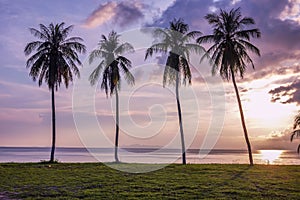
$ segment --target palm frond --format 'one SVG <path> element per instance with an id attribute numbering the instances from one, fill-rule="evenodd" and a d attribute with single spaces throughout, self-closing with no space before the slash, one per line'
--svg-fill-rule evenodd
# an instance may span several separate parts
<path id="1" fill-rule="evenodd" d="M 99 64 L 93 71 L 89 77 L 89 80 L 91 85 L 95 85 L 98 80 L 100 76 L 101 70 L 103 69 L 104 65 L 104 60 L 102 60 Z"/>
<path id="2" fill-rule="evenodd" d="M 62 48 L 66 48 L 70 49 L 70 51 L 82 53 L 85 53 L 86 52 L 86 48 L 85 45 L 81 44 L 83 43 L 77 42 L 67 42 L 62 44 Z"/>
<path id="3" fill-rule="evenodd" d="M 202 33 L 201 31 L 192 31 L 186 34 L 186 36 L 190 38 L 191 37 L 192 38 L 196 38 L 197 36 L 201 37 L 199 36 L 203 34 Z"/>
<path id="4" fill-rule="evenodd" d="M 207 14 L 205 17 L 205 18 L 208 22 L 208 23 L 213 25 L 216 26 L 220 24 L 221 23 L 220 20 L 219 16 L 217 14 L 213 13 L 211 14 Z"/>
<path id="5" fill-rule="evenodd" d="M 167 64 L 164 69 L 163 78 L 163 87 L 165 87 L 167 85 L 174 85 L 176 80 L 176 77 L 179 72 L 175 69 L 171 67 L 168 65 L 168 61 L 167 60 Z M 168 58 L 169 60 L 169 57 Z"/>
<path id="6" fill-rule="evenodd" d="M 26 56 L 30 55 L 33 51 L 43 44 L 43 42 L 41 41 L 33 41 L 35 42 L 31 42 L 26 45 L 24 49 L 24 52 Z"/>
<path id="7" fill-rule="evenodd" d="M 98 49 L 96 49 L 92 51 L 89 56 L 89 62 L 90 64 L 97 58 L 101 57 L 103 55 L 103 51 Z"/>
<path id="8" fill-rule="evenodd" d="M 192 76 L 189 64 L 187 60 L 185 59 L 186 58 L 180 57 L 180 64 L 182 67 L 183 78 L 182 81 L 183 85 L 186 85 L 188 82 L 189 86 L 191 83 Z"/>
<path id="9" fill-rule="evenodd" d="M 115 52 L 116 55 L 120 55 L 126 53 L 132 53 L 134 52 L 134 48 L 131 44 L 126 42 L 127 43 L 124 43 L 120 45 L 116 48 L 114 52 Z"/>
<path id="10" fill-rule="evenodd" d="M 46 41 L 49 39 L 49 35 L 45 35 L 49 33 L 45 32 L 42 32 L 34 28 L 29 28 L 29 30 L 31 33 L 31 34 L 40 39 Z"/>
<path id="11" fill-rule="evenodd" d="M 43 81 L 45 78 L 45 76 L 48 71 L 46 66 L 48 65 L 46 65 L 40 64 L 41 68 L 40 72 L 38 73 L 40 74 L 36 74 L 39 76 L 38 85 L 41 86 Z M 32 77 L 34 77 L 33 75 Z"/>
<path id="12" fill-rule="evenodd" d="M 65 38 L 64 43 L 73 42 L 83 42 L 84 40 L 80 37 L 71 37 L 66 39 Z"/>
<path id="13" fill-rule="evenodd" d="M 44 42 L 40 45 L 37 47 L 38 48 L 34 50 L 38 51 L 51 52 L 52 47 L 53 49 L 53 44 L 51 42 L 47 41 Z"/>
<path id="14" fill-rule="evenodd" d="M 290 141 L 292 142 L 296 137 L 300 137 L 300 129 L 299 129 L 295 129 L 298 127 L 299 128 L 300 124 L 300 112 L 295 116 L 294 120 L 293 129 L 294 129 L 291 134 Z M 300 143 L 297 148 L 298 155 L 300 152 Z"/>
<path id="15" fill-rule="evenodd" d="M 296 129 L 299 125 L 300 127 L 300 112 L 295 116 L 294 121 L 293 128 Z"/>
<path id="16" fill-rule="evenodd" d="M 290 140 L 292 143 L 293 139 L 297 138 L 295 137 L 300 137 L 300 129 L 296 129 L 298 130 L 294 130 L 291 135 Z"/>
<path id="17" fill-rule="evenodd" d="M 50 27 L 48 27 L 43 24 L 39 24 L 40 32 L 46 37 L 42 39 L 46 40 L 44 41 L 49 41 L 51 38 L 51 30 L 48 28 Z"/>
<path id="18" fill-rule="evenodd" d="M 132 64 L 130 60 L 123 56 L 118 56 L 118 58 L 116 60 L 120 63 L 124 63 L 124 64 L 127 68 L 131 68 L 131 64 Z"/>
<path id="19" fill-rule="evenodd" d="M 241 24 L 246 25 L 250 25 L 255 24 L 255 22 L 253 18 L 247 17 L 245 17 L 238 22 Z"/>
<path id="20" fill-rule="evenodd" d="M 120 71 L 119 68 L 118 64 L 115 60 L 110 67 L 111 71 L 110 72 L 109 80 L 110 90 L 110 95 L 112 95 L 115 90 L 116 89 L 120 89 L 120 83 L 121 79 L 119 71 Z"/>
<path id="21" fill-rule="evenodd" d="M 109 84 L 110 84 L 109 78 L 109 74 L 110 72 L 109 67 L 106 67 L 103 72 L 101 84 L 101 90 L 102 88 L 105 92 L 107 97 L 108 97 L 108 88 L 111 88 Z"/>
<path id="22" fill-rule="evenodd" d="M 59 29 L 61 33 L 62 37 L 63 42 L 64 41 L 72 30 L 73 30 L 74 26 L 73 25 L 67 26 L 69 27 L 64 28 L 65 23 L 61 23 L 60 25 L 59 23 Z"/>
<path id="23" fill-rule="evenodd" d="M 66 66 L 67 70 L 68 70 L 74 73 L 74 75 L 78 78 L 80 78 L 80 71 L 78 67 L 77 68 L 77 64 L 80 65 L 81 65 L 81 63 L 79 59 L 78 60 L 78 55 L 75 53 L 73 54 L 66 55 L 61 57 L 63 62 L 62 61 L 63 66 Z M 72 80 L 71 81 L 72 83 Z"/>
<path id="24" fill-rule="evenodd" d="M 153 44 L 151 47 L 146 50 L 145 59 L 145 61 L 148 57 L 153 55 L 153 53 L 167 53 L 169 45 L 165 43 L 156 43 L 158 44 Z"/>
<path id="25" fill-rule="evenodd" d="M 186 34 L 184 33 L 188 32 L 189 28 L 188 24 L 184 23 L 184 20 L 181 18 L 178 19 L 174 18 L 173 20 L 169 22 L 169 30 L 176 31 L 182 34 Z"/>
<path id="26" fill-rule="evenodd" d="M 198 44 L 191 43 L 187 43 L 186 45 L 185 43 L 186 49 L 186 51 L 190 51 L 200 55 L 205 53 L 206 51 L 204 47 Z"/>
<path id="27" fill-rule="evenodd" d="M 216 73 L 219 69 L 220 68 L 222 68 L 223 67 L 219 65 L 222 65 L 221 62 L 223 59 L 224 54 L 223 52 L 223 48 L 224 44 L 223 43 L 219 44 L 215 43 L 217 44 L 214 44 L 210 49 L 209 48 L 207 52 L 210 54 L 212 53 L 211 60 L 210 58 L 211 63 L 210 63 L 212 66 L 212 75 L 215 75 Z"/>
<path id="28" fill-rule="evenodd" d="M 260 33 L 259 29 L 247 29 L 249 30 L 244 30 L 238 31 L 234 33 L 237 37 L 238 38 L 243 39 L 247 39 L 245 40 L 250 41 L 250 36 L 254 38 L 260 38 L 261 36 L 261 31 Z"/>
<path id="29" fill-rule="evenodd" d="M 244 44 L 245 50 L 246 53 L 246 49 L 249 50 L 259 56 L 260 56 L 260 50 L 255 46 L 249 42 L 244 40 L 238 40 L 238 42 L 242 44 L 243 46 Z"/>
<path id="30" fill-rule="evenodd" d="M 32 55 L 26 62 L 26 68 L 28 68 L 32 67 L 33 63 L 37 61 L 36 60 L 40 58 L 41 57 L 43 57 L 43 59 L 47 59 L 49 57 L 48 54 L 47 50 L 46 52 L 42 50 L 40 51 L 39 51 Z"/>
<path id="31" fill-rule="evenodd" d="M 129 70 L 127 67 L 127 66 L 124 62 L 120 62 L 121 70 L 123 71 L 124 77 L 127 83 L 132 86 L 133 85 L 135 84 L 135 80 L 133 75 Z"/>
<path id="32" fill-rule="evenodd" d="M 73 76 L 72 71 L 66 60 L 62 59 L 60 59 L 59 62 L 60 67 L 58 69 L 60 75 L 57 80 L 56 83 L 60 84 L 59 85 L 59 87 L 62 82 L 64 83 L 66 88 L 68 88 L 69 84 L 69 82 L 73 82 Z"/>
<path id="33" fill-rule="evenodd" d="M 167 85 L 174 85 L 176 82 L 176 78 L 178 73 L 180 77 L 180 59 L 179 61 L 180 56 L 178 54 L 171 52 L 169 52 L 169 55 L 167 59 L 166 65 L 164 70 L 163 81 L 163 87 L 165 87 Z"/>
<path id="34" fill-rule="evenodd" d="M 196 42 L 200 44 L 210 42 L 214 42 L 214 40 L 215 36 L 213 35 L 204 35 L 206 36 L 202 36 L 198 38 L 197 38 Z"/>
<path id="35" fill-rule="evenodd" d="M 156 28 L 152 33 L 152 34 L 154 38 L 158 38 L 163 39 L 169 37 L 168 30 L 166 29 L 160 28 Z"/>

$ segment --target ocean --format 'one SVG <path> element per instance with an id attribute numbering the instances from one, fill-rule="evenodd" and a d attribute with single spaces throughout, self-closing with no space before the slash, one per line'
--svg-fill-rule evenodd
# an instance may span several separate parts
<path id="1" fill-rule="evenodd" d="M 176 149 L 169 149 L 141 148 L 119 148 L 119 157 L 121 162 L 136 163 L 181 163 L 181 151 Z M 211 151 L 194 149 L 189 149 L 186 154 L 187 158 L 187 163 L 196 164 L 212 163 L 229 164 L 244 164 L 248 163 L 248 154 L 246 150 L 213 149 Z M 60 147 L 56 148 L 55 157 L 59 162 L 69 162 L 74 163 L 81 162 L 114 162 L 114 149 L 104 148 L 92 148 L 88 149 L 84 148 L 65 148 Z M 50 148 L 42 147 L 0 147 L 0 162 L 38 162 L 48 160 L 50 155 Z M 300 165 L 300 156 L 296 151 L 282 150 L 258 150 L 253 152 L 254 164 L 296 165 Z"/>

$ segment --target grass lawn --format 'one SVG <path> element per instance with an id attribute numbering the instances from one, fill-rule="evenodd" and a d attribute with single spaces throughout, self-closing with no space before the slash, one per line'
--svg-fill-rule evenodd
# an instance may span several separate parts
<path id="1" fill-rule="evenodd" d="M 286 166 L 258 165 L 251 167 L 244 165 L 204 164 L 199 165 L 195 164 L 190 164 L 185 166 L 181 165 L 173 164 L 157 171 L 141 174 L 134 174 L 118 171 L 110 168 L 103 164 L 97 163 L 78 163 L 74 164 L 64 163 L 52 164 L 50 168 L 47 164 L 33 163 L 22 164 L 18 163 L 2 163 L 0 166 L 0 199 L 40 199 L 138 199 L 243 199 L 300 199 L 300 166 Z M 126 166 L 140 167 L 143 165 L 137 164 L 118 164 Z"/>

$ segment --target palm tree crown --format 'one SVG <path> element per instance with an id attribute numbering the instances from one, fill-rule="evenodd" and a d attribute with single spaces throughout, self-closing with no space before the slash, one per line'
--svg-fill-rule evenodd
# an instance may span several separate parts
<path id="1" fill-rule="evenodd" d="M 77 52 L 81 53 L 85 53 L 86 50 L 84 45 L 79 42 L 84 41 L 79 37 L 73 37 L 67 38 L 69 33 L 73 30 L 73 26 L 64 27 L 65 23 L 62 23 L 54 25 L 52 22 L 48 27 L 42 24 L 39 25 L 40 31 L 34 28 L 30 28 L 30 32 L 36 37 L 41 40 L 31 42 L 27 44 L 24 51 L 25 55 L 29 55 L 35 51 L 36 51 L 27 61 L 26 65 L 30 70 L 30 74 L 35 82 L 38 78 L 38 85 L 41 86 L 44 79 L 47 84 L 50 90 L 53 87 L 57 89 L 63 81 L 65 85 L 68 88 L 69 82 L 73 80 L 73 74 L 75 74 L 78 78 L 80 75 L 77 65 L 81 65 Z"/>
<path id="2" fill-rule="evenodd" d="M 182 75 L 182 81 L 179 81 L 179 84 L 182 83 L 186 86 L 186 83 L 191 84 L 191 77 L 192 77 L 190 68 L 189 63 L 190 52 L 200 53 L 204 52 L 204 48 L 197 44 L 193 43 L 193 40 L 202 33 L 198 31 L 193 31 L 189 32 L 189 25 L 184 23 L 183 19 L 175 19 L 171 21 L 168 28 L 163 29 L 159 28 L 154 31 L 153 36 L 161 39 L 161 42 L 154 44 L 146 50 L 145 59 L 146 59 L 154 53 L 165 53 L 169 52 L 164 72 L 163 81 L 164 86 L 167 84 L 171 85 L 175 83 L 177 74 L 178 73 L 180 80 Z"/>
<path id="3" fill-rule="evenodd" d="M 220 13 L 219 15 L 214 13 L 206 15 L 205 17 L 208 21 L 208 23 L 212 25 L 213 29 L 213 34 L 200 37 L 197 40 L 198 43 L 202 43 L 209 42 L 214 43 L 207 51 L 208 54 L 212 54 L 213 67 L 212 71 L 214 75 L 219 68 L 220 75 L 225 79 L 229 80 L 233 72 L 235 75 L 238 71 L 240 75 L 243 78 L 246 67 L 249 62 L 254 69 L 254 65 L 252 60 L 246 51 L 248 50 L 260 56 L 260 52 L 258 48 L 252 44 L 250 42 L 251 37 L 256 38 L 260 38 L 261 34 L 258 28 L 250 29 L 245 29 L 245 26 L 255 24 L 255 22 L 252 18 L 246 17 L 242 17 L 240 10 L 240 7 L 236 9 L 232 9 L 229 13 L 221 9 Z"/>
<path id="4" fill-rule="evenodd" d="M 292 133 L 290 140 L 293 141 L 294 138 L 299 137 L 300 137 L 300 128 L 299 130 L 300 124 L 300 113 L 299 113 L 295 116 L 293 128 L 294 130 Z M 298 153 L 300 153 L 300 145 L 299 143 L 297 150 Z"/>
<path id="5" fill-rule="evenodd" d="M 116 88 L 120 90 L 120 71 L 124 73 L 124 77 L 128 84 L 133 85 L 134 83 L 134 78 L 129 69 L 131 66 L 131 61 L 122 55 L 135 50 L 132 45 L 126 42 L 124 43 L 120 43 L 120 35 L 113 31 L 109 33 L 108 38 L 104 35 L 100 36 L 102 37 L 98 45 L 98 48 L 92 51 L 89 57 L 89 62 L 91 63 L 97 58 L 102 58 L 99 64 L 96 68 L 92 73 L 89 78 L 91 84 L 94 85 L 98 80 L 102 70 L 103 74 L 101 84 L 101 89 L 104 89 L 107 95 L 109 92 L 111 96 L 114 93 Z"/>

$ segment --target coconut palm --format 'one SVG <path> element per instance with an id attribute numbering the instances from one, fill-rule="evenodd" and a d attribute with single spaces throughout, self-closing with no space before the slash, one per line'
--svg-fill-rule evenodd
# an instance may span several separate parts
<path id="1" fill-rule="evenodd" d="M 299 130 L 300 126 L 300 112 L 295 116 L 293 128 L 295 130 L 292 132 L 291 139 L 290 137 L 291 142 L 292 142 L 294 138 L 299 137 L 300 137 L 300 128 Z M 298 154 L 300 153 L 300 145 L 299 143 L 297 150 Z"/>
<path id="2" fill-rule="evenodd" d="M 57 91 L 63 81 L 67 89 L 70 81 L 73 82 L 73 75 L 79 77 L 80 73 L 78 67 L 81 63 L 77 53 L 85 53 L 85 46 L 80 42 L 84 41 L 79 37 L 68 37 L 69 33 L 73 30 L 73 25 L 65 27 L 65 23 L 57 24 L 51 23 L 48 27 L 42 24 L 38 25 L 40 30 L 31 27 L 29 32 L 39 39 L 39 40 L 28 43 L 24 50 L 25 56 L 33 55 L 27 60 L 26 67 L 31 69 L 29 75 L 33 78 L 33 82 L 37 80 L 40 87 L 44 81 L 48 86 L 51 92 L 52 108 L 52 146 L 50 158 L 50 162 L 54 162 L 54 157 L 56 137 L 55 116 L 55 90 Z"/>
<path id="3" fill-rule="evenodd" d="M 99 43 L 97 49 L 93 50 L 89 56 L 89 62 L 92 63 L 96 58 L 100 58 L 99 64 L 91 74 L 89 78 L 91 85 L 95 85 L 99 79 L 101 73 L 101 89 L 105 89 L 106 96 L 115 94 L 116 100 L 116 124 L 115 145 L 115 149 L 114 156 L 116 162 L 119 162 L 118 154 L 119 132 L 119 92 L 121 84 L 121 76 L 120 72 L 123 73 L 125 79 L 129 85 L 134 85 L 135 80 L 133 75 L 129 70 L 131 67 L 131 61 L 122 55 L 129 52 L 134 52 L 134 49 L 132 45 L 126 42 L 121 43 L 119 36 L 116 32 L 113 31 L 109 33 L 108 38 L 104 35 L 101 36 L 102 38 Z"/>
<path id="4" fill-rule="evenodd" d="M 169 28 L 161 29 L 160 27 L 153 32 L 153 36 L 161 39 L 161 41 L 152 45 L 151 47 L 147 49 L 145 56 L 145 60 L 154 53 L 168 53 L 166 64 L 164 71 L 163 78 L 163 86 L 170 85 L 175 85 L 179 124 L 181 140 L 182 150 L 182 163 L 186 165 L 186 158 L 183 126 L 182 121 L 183 121 L 182 116 L 179 93 L 179 86 L 182 85 L 191 84 L 191 78 L 192 76 L 189 63 L 189 58 L 190 52 L 202 53 L 205 49 L 193 41 L 196 37 L 202 34 L 198 31 L 193 31 L 189 32 L 189 28 L 188 24 L 184 23 L 183 19 L 175 19 L 169 23 Z"/>
<path id="5" fill-rule="evenodd" d="M 254 64 L 248 53 L 248 51 L 260 56 L 260 52 L 257 47 L 250 43 L 250 38 L 259 38 L 261 35 L 260 30 L 256 28 L 246 29 L 246 26 L 255 24 L 255 21 L 249 17 L 242 17 L 240 7 L 227 12 L 221 9 L 219 14 L 214 13 L 206 15 L 205 18 L 212 26 L 213 30 L 213 34 L 199 37 L 196 41 L 200 44 L 207 42 L 214 44 L 206 52 L 211 55 L 212 65 L 213 66 L 212 71 L 213 75 L 219 70 L 221 77 L 229 81 L 231 79 L 233 83 L 239 108 L 244 135 L 247 145 L 249 156 L 250 165 L 253 165 L 253 161 L 251 147 L 245 122 L 242 106 L 236 81 L 236 76 L 238 72 L 241 78 L 243 78 L 248 63 L 250 63 L 254 70 Z"/>

